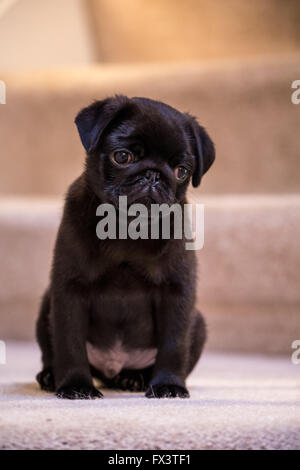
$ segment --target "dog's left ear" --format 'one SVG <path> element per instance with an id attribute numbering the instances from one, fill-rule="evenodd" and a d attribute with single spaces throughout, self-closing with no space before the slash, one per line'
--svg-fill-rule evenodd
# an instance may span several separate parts
<path id="1" fill-rule="evenodd" d="M 76 117 L 75 122 L 83 145 L 87 153 L 91 152 L 95 149 L 99 142 L 101 137 L 108 126 L 118 116 L 120 112 L 132 105 L 130 100 L 128 97 L 121 95 L 115 95 L 117 96 L 107 98 L 101 101 L 97 101 L 80 111 Z"/>
<path id="2" fill-rule="evenodd" d="M 215 159 L 215 148 L 213 143 L 211 139 L 208 135 L 204 127 L 200 126 L 195 117 L 194 117 L 187 113 L 185 113 L 188 119 L 188 127 L 189 133 L 192 138 L 192 144 L 196 161 L 196 166 L 192 178 L 192 185 L 195 187 L 199 186 L 203 175 L 205 174 L 213 163 Z"/>

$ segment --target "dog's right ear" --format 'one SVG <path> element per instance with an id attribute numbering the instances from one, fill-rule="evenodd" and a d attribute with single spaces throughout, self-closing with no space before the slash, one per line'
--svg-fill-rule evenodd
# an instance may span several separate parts
<path id="1" fill-rule="evenodd" d="M 119 114 L 123 110 L 128 107 L 131 103 L 130 99 L 122 95 L 117 95 L 114 97 L 107 98 L 101 101 L 97 101 L 80 111 L 76 117 L 75 121 L 83 146 L 88 153 L 94 150 L 98 144 L 103 133 L 108 126 Z"/>

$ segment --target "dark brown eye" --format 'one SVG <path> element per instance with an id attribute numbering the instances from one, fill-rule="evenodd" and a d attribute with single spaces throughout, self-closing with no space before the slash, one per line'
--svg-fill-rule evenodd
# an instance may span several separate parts
<path id="1" fill-rule="evenodd" d="M 134 160 L 133 155 L 130 151 L 126 150 L 118 150 L 113 153 L 113 160 L 119 165 L 126 165 L 133 162 Z"/>
<path id="2" fill-rule="evenodd" d="M 175 168 L 174 173 L 177 180 L 181 181 L 185 180 L 188 176 L 188 171 L 185 167 L 181 166 L 179 166 Z"/>

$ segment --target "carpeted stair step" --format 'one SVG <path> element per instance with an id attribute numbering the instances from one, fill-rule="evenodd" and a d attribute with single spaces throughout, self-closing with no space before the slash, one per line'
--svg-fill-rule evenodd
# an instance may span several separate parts
<path id="1" fill-rule="evenodd" d="M 7 365 L 0 365 L 0 449 L 177 449 L 256 449 L 265 450 L 280 449 L 285 450 L 300 449 L 299 389 L 300 385 L 299 365 L 294 365 L 288 357 L 265 357 L 257 354 L 253 355 L 205 352 L 187 382 L 190 393 L 190 399 L 165 399 L 157 400 L 145 398 L 143 393 L 114 391 L 102 388 L 104 400 L 58 400 L 54 395 L 40 390 L 34 376 L 40 369 L 40 352 L 35 344 L 20 342 L 7 342 Z"/>
<path id="2" fill-rule="evenodd" d="M 205 239 L 204 248 L 197 252 L 199 267 L 198 294 L 198 305 L 206 317 L 209 333 L 208 347 L 214 349 L 246 351 L 290 353 L 292 340 L 300 339 L 300 305 L 299 274 L 300 256 L 298 234 L 300 230 L 300 195 L 252 196 L 227 196 L 201 197 L 190 194 L 191 201 L 205 204 Z M 0 283 L 0 339 L 33 339 L 39 300 L 48 282 L 53 247 L 63 202 L 58 199 L 7 199 L 1 198 L 0 203 L 0 252 L 1 260 Z"/>

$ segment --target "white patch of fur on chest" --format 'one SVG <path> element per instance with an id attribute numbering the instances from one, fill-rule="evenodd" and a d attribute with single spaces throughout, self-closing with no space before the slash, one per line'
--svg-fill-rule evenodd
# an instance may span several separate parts
<path id="1" fill-rule="evenodd" d="M 120 340 L 118 340 L 111 349 L 103 350 L 95 346 L 88 342 L 86 344 L 89 363 L 97 369 L 104 373 L 105 377 L 112 378 L 118 374 L 123 368 L 134 369 L 141 369 L 152 365 L 155 361 L 157 350 L 156 348 L 140 349 L 125 349 Z"/>

